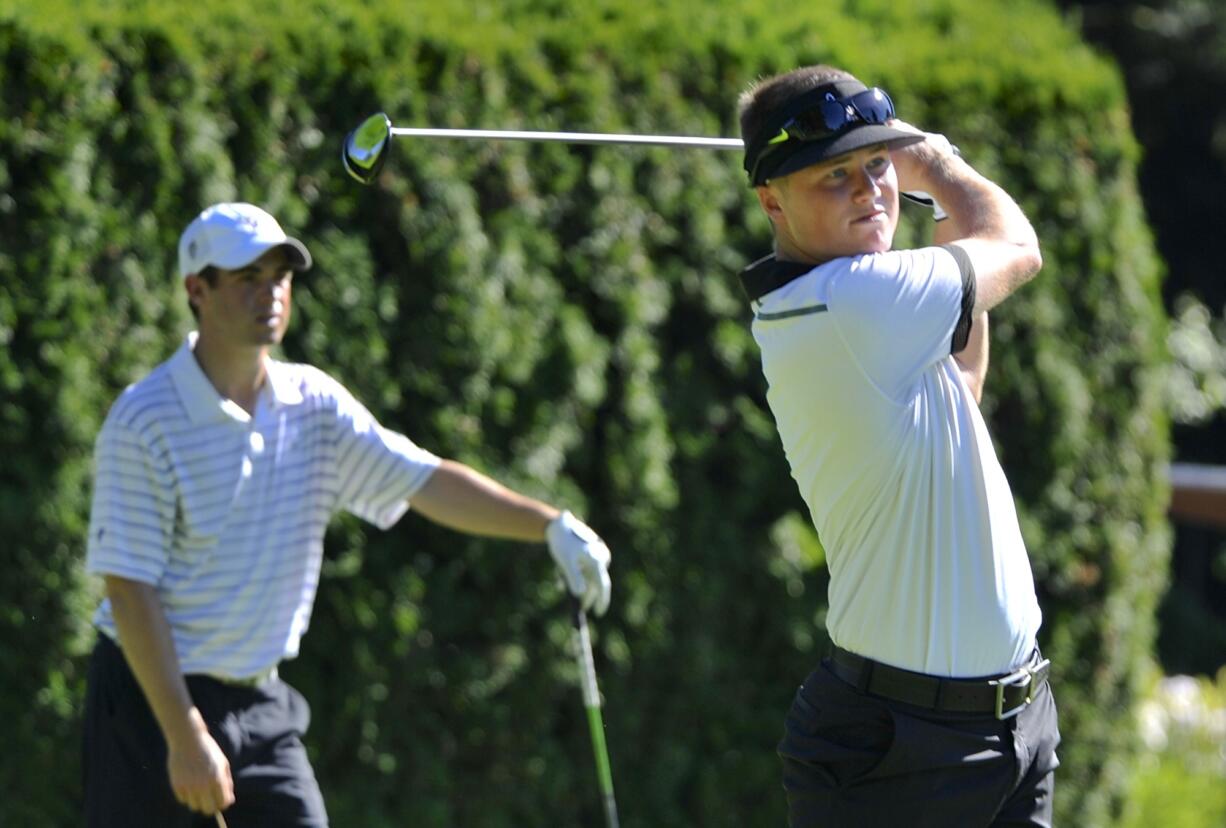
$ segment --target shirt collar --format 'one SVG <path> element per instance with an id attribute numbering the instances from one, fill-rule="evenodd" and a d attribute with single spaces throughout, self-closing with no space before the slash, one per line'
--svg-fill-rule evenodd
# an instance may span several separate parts
<path id="1" fill-rule="evenodd" d="M 250 419 L 249 415 L 231 400 L 223 398 L 212 384 L 196 359 L 193 352 L 198 336 L 197 332 L 191 331 L 169 362 L 170 373 L 177 391 L 190 419 L 195 426 L 222 419 L 231 419 L 245 422 Z M 289 405 L 300 404 L 304 397 L 287 374 L 286 365 L 266 357 L 265 364 L 267 383 L 263 392 L 275 405 Z"/>
<path id="2" fill-rule="evenodd" d="M 753 262 L 741 271 L 740 280 L 743 288 L 751 302 L 756 302 L 763 296 L 797 278 L 814 270 L 817 265 L 794 261 L 779 261 L 772 253 Z"/>

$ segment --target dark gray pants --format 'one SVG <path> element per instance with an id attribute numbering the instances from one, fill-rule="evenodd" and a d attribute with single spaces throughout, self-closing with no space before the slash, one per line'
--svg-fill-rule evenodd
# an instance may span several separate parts
<path id="1" fill-rule="evenodd" d="M 1050 828 L 1052 821 L 1053 772 L 1059 763 L 1055 752 L 1060 740 L 1054 699 L 1046 683 L 1031 704 L 1015 717 L 1000 721 L 991 716 L 937 712 L 868 695 L 837 678 L 824 662 L 796 693 L 779 747 L 791 828 L 895 826 L 981 828 L 989 826 L 1022 826 Z"/>
<path id="2" fill-rule="evenodd" d="M 230 764 L 237 802 L 223 814 L 229 828 L 327 828 L 327 818 L 323 800 L 301 739 L 309 725 L 309 706 L 297 691 L 278 679 L 258 688 L 235 687 L 204 676 L 187 676 L 189 693 Z M 84 728 L 84 767 L 86 823 L 89 828 L 216 828 L 216 818 L 202 816 L 177 803 L 169 782 L 166 744 L 151 710 L 119 647 L 104 635 L 100 635 L 89 665 Z"/>

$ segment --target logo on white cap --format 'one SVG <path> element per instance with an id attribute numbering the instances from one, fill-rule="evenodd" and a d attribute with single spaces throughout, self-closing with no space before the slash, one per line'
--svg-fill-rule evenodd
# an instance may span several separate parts
<path id="1" fill-rule="evenodd" d="M 219 203 L 206 208 L 190 223 L 181 236 L 179 247 L 179 268 L 181 277 L 199 273 L 210 265 L 228 270 L 246 266 L 274 247 L 284 246 L 289 254 L 291 267 L 296 270 L 307 270 L 313 262 L 305 245 L 297 239 L 287 235 L 273 216 L 263 209 L 249 203 Z"/>

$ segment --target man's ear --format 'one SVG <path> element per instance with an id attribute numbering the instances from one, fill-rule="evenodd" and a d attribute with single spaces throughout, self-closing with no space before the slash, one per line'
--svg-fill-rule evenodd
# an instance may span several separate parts
<path id="1" fill-rule="evenodd" d="M 203 300 L 204 294 L 207 288 L 207 283 L 198 274 L 189 274 L 184 279 L 184 287 L 190 305 L 198 309 Z"/>
<path id="2" fill-rule="evenodd" d="M 777 190 L 768 183 L 755 187 L 755 192 L 762 208 L 774 225 L 783 220 L 783 212 Z"/>

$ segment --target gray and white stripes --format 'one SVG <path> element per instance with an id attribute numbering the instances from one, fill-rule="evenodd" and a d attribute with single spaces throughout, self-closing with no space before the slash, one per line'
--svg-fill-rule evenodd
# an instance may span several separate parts
<path id="1" fill-rule="evenodd" d="M 95 445 L 96 476 L 87 555 L 88 572 L 120 576 L 156 586 L 169 622 L 183 671 L 238 678 L 257 674 L 294 655 L 308 624 L 318 582 L 324 533 L 331 516 L 343 509 L 386 529 L 408 509 L 408 499 L 424 484 L 440 460 L 401 435 L 383 428 L 339 383 L 313 367 L 267 361 L 268 379 L 253 416 L 218 395 L 192 355 L 193 336 L 178 351 L 143 380 L 127 389 L 112 408 Z M 109 602 L 101 603 L 94 624 L 118 640 Z"/>

